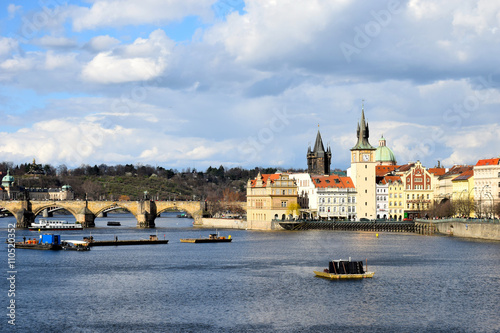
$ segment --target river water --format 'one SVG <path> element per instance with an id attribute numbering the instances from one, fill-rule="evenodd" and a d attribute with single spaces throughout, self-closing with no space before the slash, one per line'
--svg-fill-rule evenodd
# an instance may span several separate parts
<path id="1" fill-rule="evenodd" d="M 110 214 L 108 218 L 96 219 L 96 229 L 60 232 L 62 239 L 79 239 L 90 234 L 97 240 L 147 238 L 151 233 L 171 241 L 166 245 L 95 247 L 89 252 L 39 251 L 20 249 L 16 250 L 15 296 L 8 298 L 9 284 L 5 277 L 0 284 L 3 312 L 0 327 L 2 331 L 47 332 L 318 332 L 500 332 L 500 242 L 472 240 L 438 236 L 425 236 L 402 233 L 364 232 L 314 231 L 296 232 L 264 232 L 237 230 L 218 230 L 223 235 L 231 235 L 233 243 L 201 244 L 180 243 L 179 238 L 207 236 L 212 230 L 192 229 L 192 220 L 166 213 L 156 220 L 157 229 L 143 230 L 135 228 L 135 219 L 129 214 Z M 374 278 L 356 281 L 331 281 L 315 277 L 312 271 L 326 269 L 329 259 L 368 260 L 368 269 L 375 272 Z M 15 300 L 15 328 L 8 323 L 7 307 L 11 299 Z M 9 277 L 7 246 L 1 248 L 3 276 Z M 7 238 L 7 224 L 16 221 L 12 218 L 2 218 L 0 222 L 0 237 Z M 38 233 L 26 230 L 16 230 L 16 238 L 37 237 Z M 122 221 L 121 227 L 106 227 L 107 220 Z"/>

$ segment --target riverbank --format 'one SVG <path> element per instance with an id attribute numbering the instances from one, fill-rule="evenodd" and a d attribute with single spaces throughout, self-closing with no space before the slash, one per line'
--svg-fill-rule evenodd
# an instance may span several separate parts
<path id="1" fill-rule="evenodd" d="M 456 219 L 448 219 L 444 220 L 415 220 L 416 224 L 424 227 L 430 233 L 422 232 L 423 228 L 415 228 L 415 232 L 426 234 L 439 234 L 459 237 L 492 240 L 500 240 L 500 223 L 496 220 L 478 220 Z M 248 221 L 237 219 L 227 219 L 203 218 L 201 224 L 194 227 L 207 228 L 233 229 L 248 230 L 284 230 L 277 222 L 253 221 Z"/>
<path id="2" fill-rule="evenodd" d="M 479 220 L 457 219 L 448 219 L 444 220 L 416 220 L 416 223 L 429 225 L 435 232 L 440 234 L 458 237 L 469 238 L 492 240 L 500 241 L 500 223 L 496 220 Z"/>

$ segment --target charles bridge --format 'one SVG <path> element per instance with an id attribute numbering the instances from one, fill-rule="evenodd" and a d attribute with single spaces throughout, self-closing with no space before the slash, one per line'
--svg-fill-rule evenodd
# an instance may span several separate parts
<path id="1" fill-rule="evenodd" d="M 13 214 L 16 218 L 18 228 L 28 228 L 34 221 L 36 216 L 44 211 L 55 207 L 67 210 L 74 216 L 77 222 L 82 224 L 84 228 L 95 227 L 95 218 L 106 212 L 117 209 L 125 209 L 135 216 L 137 220 L 137 227 L 142 228 L 155 228 L 155 218 L 163 212 L 168 210 L 185 211 L 193 217 L 195 225 L 202 223 L 203 203 L 196 201 L 153 201 L 149 200 L 133 201 L 91 201 L 69 200 L 60 201 L 48 200 L 39 201 L 31 200 L 14 200 L 10 201 L 0 201 L 0 208 Z"/>

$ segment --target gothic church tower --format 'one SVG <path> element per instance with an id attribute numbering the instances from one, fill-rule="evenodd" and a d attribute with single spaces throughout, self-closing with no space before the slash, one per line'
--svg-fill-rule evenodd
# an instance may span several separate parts
<path id="1" fill-rule="evenodd" d="M 331 155 L 331 150 L 329 146 L 326 151 L 324 147 L 320 132 L 318 131 L 313 151 L 309 145 L 307 154 L 308 172 L 309 174 L 322 175 L 330 175 Z"/>

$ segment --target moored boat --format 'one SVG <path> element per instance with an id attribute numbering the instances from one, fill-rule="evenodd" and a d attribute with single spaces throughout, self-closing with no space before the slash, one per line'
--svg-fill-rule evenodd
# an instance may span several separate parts
<path id="1" fill-rule="evenodd" d="M 189 243 L 206 243 L 227 242 L 231 242 L 232 240 L 231 236 L 230 234 L 227 238 L 223 236 L 219 236 L 218 234 L 210 234 L 208 238 L 192 238 L 180 239 L 180 242 Z"/>
<path id="2" fill-rule="evenodd" d="M 89 251 L 90 249 L 89 243 L 84 241 L 74 240 L 65 240 L 67 241 L 62 241 L 61 244 L 63 250 L 72 251 Z"/>
<path id="3" fill-rule="evenodd" d="M 316 276 L 329 279 L 356 279 L 371 278 L 374 276 L 374 272 L 369 272 L 364 270 L 362 261 L 352 261 L 349 257 L 349 260 L 334 260 L 329 262 L 329 267 L 321 271 L 314 271 Z"/>
<path id="4" fill-rule="evenodd" d="M 121 226 L 121 222 L 115 221 L 108 221 L 107 224 L 107 226 Z"/>
<path id="5" fill-rule="evenodd" d="M 23 242 L 15 242 L 15 248 L 27 249 L 44 250 L 59 250 L 62 248 L 61 244 L 60 235 L 44 234 L 43 235 L 39 235 L 39 239 L 23 239 Z"/>
<path id="6" fill-rule="evenodd" d="M 29 226 L 29 230 L 33 231 L 40 230 L 79 230 L 83 229 L 83 228 L 82 224 L 69 222 L 65 220 L 54 220 L 40 219 L 38 223 L 32 223 L 30 227 Z"/>

